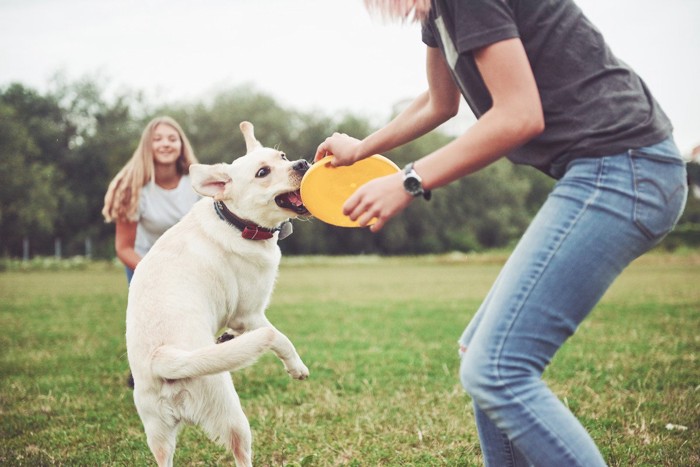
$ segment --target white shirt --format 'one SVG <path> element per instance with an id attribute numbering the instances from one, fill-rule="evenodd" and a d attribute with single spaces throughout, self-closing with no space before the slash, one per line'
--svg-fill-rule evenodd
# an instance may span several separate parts
<path id="1" fill-rule="evenodd" d="M 140 196 L 138 214 L 138 222 L 135 243 L 135 251 L 143 257 L 150 249 L 158 238 L 168 229 L 178 222 L 201 197 L 193 190 L 189 175 L 182 175 L 177 187 L 169 190 L 160 187 L 154 181 L 150 182 L 142 188 Z"/>

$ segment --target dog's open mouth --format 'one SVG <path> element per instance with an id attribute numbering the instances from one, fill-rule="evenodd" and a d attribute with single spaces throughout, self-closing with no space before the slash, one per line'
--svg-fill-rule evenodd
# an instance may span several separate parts
<path id="1" fill-rule="evenodd" d="M 295 191 L 282 194 L 275 197 L 275 201 L 278 206 L 282 208 L 291 210 L 299 215 L 305 215 L 309 213 L 302 201 L 301 196 L 299 191 Z"/>

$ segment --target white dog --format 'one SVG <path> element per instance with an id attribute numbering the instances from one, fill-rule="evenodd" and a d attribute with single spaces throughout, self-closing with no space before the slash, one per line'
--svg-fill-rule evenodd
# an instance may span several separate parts
<path id="1" fill-rule="evenodd" d="M 281 254 L 276 240 L 291 228 L 288 218 L 308 215 L 299 195 L 300 182 L 309 165 L 305 160 L 290 161 L 278 150 L 263 147 L 255 138 L 252 124 L 243 121 L 240 126 L 246 140 L 247 154 L 230 164 L 206 165 L 196 164 L 189 168 L 194 189 L 204 196 L 181 221 L 165 233 L 138 265 L 129 289 L 126 325 L 128 358 L 134 380 L 134 401 L 146 432 L 148 444 L 159 466 L 172 466 L 178 430 L 182 422 L 197 424 L 213 439 L 229 447 L 239 466 L 251 466 L 251 432 L 229 373 L 251 364 L 267 350 L 273 351 L 283 362 L 286 370 L 293 378 L 304 380 L 310 373 L 290 341 L 268 321 L 265 315 L 276 277 Z M 222 328 L 230 328 L 236 338 L 216 345 L 215 336 Z"/>

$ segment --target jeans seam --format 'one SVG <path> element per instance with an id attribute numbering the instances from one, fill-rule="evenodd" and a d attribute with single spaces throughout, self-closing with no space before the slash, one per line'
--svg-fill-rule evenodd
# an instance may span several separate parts
<path id="1" fill-rule="evenodd" d="M 638 210 L 639 197 L 638 176 L 637 168 L 634 160 L 635 152 L 629 150 L 628 158 L 631 174 L 632 172 L 632 182 L 631 180 L 634 196 L 632 214 L 633 221 L 636 226 L 647 239 L 654 241 L 655 237 L 639 220 L 637 212 Z"/>
<path id="2" fill-rule="evenodd" d="M 581 209 L 572 220 L 569 228 L 561 236 L 541 267 L 536 279 L 532 282 L 527 291 L 525 296 L 521 299 L 513 314 L 506 332 L 499 345 L 497 355 L 497 362 L 501 361 L 504 344 L 512 330 L 513 324 L 519 316 L 528 297 L 532 292 L 550 263 L 552 259 L 579 220 L 588 209 L 594 200 L 599 196 L 601 183 L 604 176 L 606 158 L 599 159 L 599 168 L 594 191 L 592 195 L 585 200 Z M 526 404 L 516 395 L 512 391 L 509 386 L 503 384 L 514 400 L 518 402 L 537 422 L 547 426 L 547 431 L 555 438 L 559 441 L 559 445 L 564 449 L 571 458 L 575 458 L 574 453 L 570 451 L 566 445 L 554 430 L 547 425 L 546 421 L 532 413 Z M 496 366 L 496 373 L 500 382 L 504 382 L 501 373 L 501 368 L 498 363 Z"/>
<path id="3" fill-rule="evenodd" d="M 504 446 L 509 454 L 508 460 L 508 464 L 504 467 L 514 467 L 515 465 L 515 457 L 513 451 L 514 447 L 512 443 L 508 437 L 504 434 L 503 433 L 503 438 Z"/>

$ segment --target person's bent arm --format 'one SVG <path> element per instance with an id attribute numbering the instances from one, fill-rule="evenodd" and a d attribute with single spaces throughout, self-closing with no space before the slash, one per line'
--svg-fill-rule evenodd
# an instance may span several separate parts
<path id="1" fill-rule="evenodd" d="M 476 63 L 492 98 L 492 107 L 473 125 L 463 134 L 448 144 L 416 162 L 415 168 L 422 178 L 426 190 L 442 186 L 485 167 L 540 134 L 544 129 L 544 118 L 538 89 L 531 68 L 521 41 L 517 38 L 499 42 L 475 51 Z"/>
<path id="2" fill-rule="evenodd" d="M 115 243 L 115 248 L 117 256 L 123 264 L 133 270 L 140 261 L 141 257 L 135 250 L 135 243 L 137 227 L 137 222 L 116 222 Z"/>
<path id="3" fill-rule="evenodd" d="M 492 107 L 472 126 L 463 134 L 451 142 L 417 161 L 413 167 L 421 177 L 425 189 L 437 188 L 483 168 L 540 134 L 544 129 L 544 118 L 538 89 L 524 49 L 520 40 L 516 38 L 489 45 L 475 52 L 476 63 L 492 98 Z M 406 207 L 413 198 L 403 189 L 403 175 L 398 173 L 373 180 L 360 187 L 344 204 L 343 212 L 364 226 L 374 218 L 378 220 L 370 229 L 375 232 L 381 229 L 388 220 Z"/>
<path id="4" fill-rule="evenodd" d="M 319 160 L 327 153 L 334 155 L 334 165 L 349 165 L 374 154 L 381 154 L 413 140 L 429 132 L 456 115 L 459 108 L 460 94 L 452 78 L 451 73 L 439 49 L 427 47 L 426 66 L 429 89 L 413 100 L 411 104 L 384 127 L 360 141 L 347 135 L 337 133 L 325 140 L 317 149 L 315 160 Z"/>

